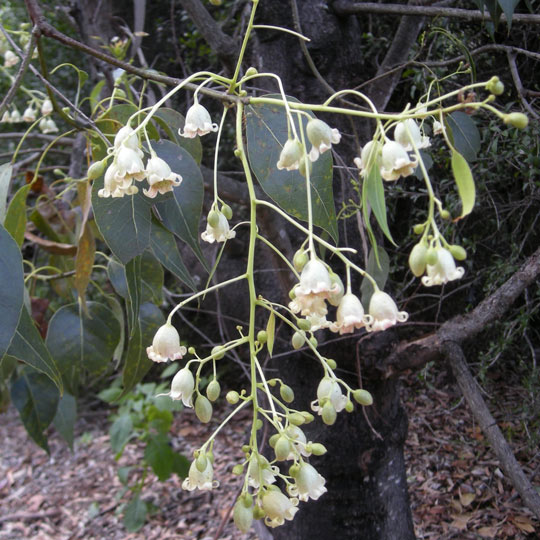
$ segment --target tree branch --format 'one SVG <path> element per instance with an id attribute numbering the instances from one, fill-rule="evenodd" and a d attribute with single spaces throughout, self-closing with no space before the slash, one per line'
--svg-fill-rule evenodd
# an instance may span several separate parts
<path id="1" fill-rule="evenodd" d="M 442 344 L 442 351 L 449 363 L 459 386 L 474 416 L 490 443 L 504 471 L 528 508 L 540 519 L 540 496 L 531 484 L 520 466 L 480 393 L 479 388 L 467 365 L 462 349 L 458 343 L 447 341 Z"/>

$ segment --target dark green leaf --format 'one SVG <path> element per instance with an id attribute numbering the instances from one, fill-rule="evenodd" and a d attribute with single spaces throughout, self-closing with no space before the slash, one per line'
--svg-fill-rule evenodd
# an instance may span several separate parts
<path id="1" fill-rule="evenodd" d="M 62 437 L 68 444 L 73 451 L 74 433 L 74 427 L 77 414 L 77 408 L 76 399 L 69 393 L 65 392 L 59 402 L 56 414 L 53 421 L 55 427 Z"/>
<path id="2" fill-rule="evenodd" d="M 7 354 L 16 358 L 48 376 L 57 386 L 60 391 L 62 391 L 62 381 L 59 366 L 55 357 L 51 355 L 26 308 L 22 308 L 20 317 L 17 329 L 7 352 Z"/>
<path id="3" fill-rule="evenodd" d="M 112 403 L 119 399 L 122 393 L 122 389 L 119 387 L 111 387 L 103 390 L 97 394 L 98 398 L 108 403 Z"/>
<path id="4" fill-rule="evenodd" d="M 101 375 L 111 364 L 112 357 L 119 339 L 120 331 L 119 323 L 111 310 L 104 305 L 96 302 L 87 302 L 89 317 L 80 311 L 78 304 L 71 304 L 61 307 L 50 320 L 46 342 L 48 347 L 59 366 L 63 381 L 71 392 L 76 395 L 79 379 L 82 373 L 88 373 L 93 376 Z"/>
<path id="5" fill-rule="evenodd" d="M 166 228 L 175 234 L 190 246 L 205 268 L 209 269 L 199 246 L 199 224 L 201 215 L 204 189 L 202 174 L 196 162 L 186 150 L 168 141 L 160 141 L 152 145 L 159 157 L 165 160 L 174 172 L 181 175 L 183 180 L 180 186 L 173 188 L 173 197 L 169 197 L 156 203 L 156 208 Z"/>
<path id="6" fill-rule="evenodd" d="M 173 458 L 172 471 L 177 474 L 181 478 L 185 478 L 188 476 L 190 467 L 190 461 L 184 456 L 173 451 Z"/>
<path id="7" fill-rule="evenodd" d="M 2 225 L 0 225 L 0 311 L 1 315 L 0 332 L 0 359 L 4 355 L 10 344 L 17 328 L 23 304 L 24 286 L 24 280 L 21 254 L 19 248 L 14 240 Z"/>
<path id="8" fill-rule="evenodd" d="M 7 202 L 7 198 L 11 179 L 12 171 L 12 165 L 9 163 L 5 163 L 0 166 L 0 225 L 4 224 L 5 215 L 6 217 Z"/>
<path id="9" fill-rule="evenodd" d="M 107 271 L 108 277 L 116 293 L 123 298 L 127 300 L 128 296 L 128 291 L 125 271 L 125 267 L 114 258 L 110 258 L 107 265 Z"/>
<path id="10" fill-rule="evenodd" d="M 163 266 L 194 291 L 196 290 L 196 286 L 191 276 L 182 259 L 176 243 L 176 240 L 172 233 L 164 227 L 153 217 L 152 224 L 150 242 L 151 249 L 156 257 Z"/>
<path id="11" fill-rule="evenodd" d="M 5 228 L 11 235 L 17 244 L 21 246 L 23 242 L 26 228 L 26 198 L 31 186 L 30 184 L 21 187 L 14 195 L 8 207 L 5 218 L 4 224 Z"/>
<path id="12" fill-rule="evenodd" d="M 44 431 L 54 419 L 58 407 L 59 395 L 58 388 L 51 382 L 50 378 L 26 366 L 22 371 L 20 377 L 11 385 L 11 398 L 20 415 L 22 421 L 29 435 L 40 447 L 49 452 L 47 438 Z"/>
<path id="13" fill-rule="evenodd" d="M 143 456 L 161 482 L 169 478 L 172 472 L 173 466 L 173 451 L 171 447 L 167 436 L 161 432 L 149 440 Z"/>
<path id="14" fill-rule="evenodd" d="M 277 164 L 282 148 L 288 137 L 287 123 L 284 108 L 276 105 L 261 104 L 246 108 L 248 153 L 250 164 L 263 190 L 284 210 L 296 218 L 308 221 L 307 201 L 306 180 L 298 171 L 277 170 Z M 333 237 L 334 241 L 338 242 L 338 235 L 332 187 L 333 167 L 331 151 L 323 153 L 314 164 L 310 179 L 311 183 L 313 215 L 314 224 L 326 230 Z"/>
<path id="15" fill-rule="evenodd" d="M 363 188 L 363 194 L 372 210 L 381 229 L 387 238 L 395 245 L 388 227 L 386 211 L 385 199 L 383 183 L 379 167 L 373 165 L 364 179 Z"/>
<path id="16" fill-rule="evenodd" d="M 141 302 L 150 301 L 158 305 L 162 303 L 163 299 L 162 289 L 164 284 L 164 275 L 163 268 L 149 249 L 143 253 L 141 261 L 141 273 L 142 291 Z"/>
<path id="17" fill-rule="evenodd" d="M 127 466 L 123 467 L 119 467 L 117 470 L 117 474 L 120 481 L 123 485 L 127 485 L 128 481 L 129 472 L 131 471 L 132 467 L 130 466 Z"/>
<path id="18" fill-rule="evenodd" d="M 128 311 L 128 325 L 130 329 L 130 336 L 133 336 L 138 321 L 142 290 L 141 277 L 141 255 L 138 255 L 125 265 L 125 273 L 128 292 L 128 299 L 127 303 Z"/>
<path id="19" fill-rule="evenodd" d="M 144 525 L 147 513 L 147 504 L 139 498 L 139 495 L 135 495 L 125 507 L 124 510 L 124 517 L 123 522 L 125 527 L 128 532 L 136 532 Z"/>
<path id="20" fill-rule="evenodd" d="M 156 405 L 151 405 L 148 409 L 147 414 L 147 418 L 149 422 L 150 426 L 159 432 L 166 434 L 170 430 L 173 420 L 173 416 L 170 410 L 158 408 Z M 167 398 L 167 396 L 161 396 L 159 399 L 162 397 Z M 173 400 L 168 399 L 169 402 Z"/>
<path id="21" fill-rule="evenodd" d="M 380 247 L 371 248 L 368 258 L 367 266 L 366 270 L 375 280 L 380 289 L 383 290 L 389 274 L 390 261 L 388 255 L 385 250 Z M 363 278 L 361 286 L 361 302 L 367 312 L 370 300 L 373 293 L 373 287 L 371 283 L 367 278 Z"/>
<path id="22" fill-rule="evenodd" d="M 121 452 L 133 433 L 133 423 L 130 414 L 125 414 L 116 418 L 116 419 L 111 426 L 109 431 L 111 448 L 116 453 Z"/>
<path id="23" fill-rule="evenodd" d="M 512 19 L 515 9 L 519 2 L 519 0 L 498 0 L 498 3 L 505 15 L 507 20 L 508 30 L 511 30 Z"/>
<path id="24" fill-rule="evenodd" d="M 470 116 L 460 111 L 457 111 L 446 117 L 447 125 L 451 131 L 451 140 L 456 150 L 461 154 L 470 162 L 474 161 L 480 148 L 481 141 L 479 132 L 474 122 Z"/>

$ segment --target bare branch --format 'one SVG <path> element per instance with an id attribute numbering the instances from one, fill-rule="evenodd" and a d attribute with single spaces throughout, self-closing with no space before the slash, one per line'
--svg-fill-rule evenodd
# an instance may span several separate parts
<path id="1" fill-rule="evenodd" d="M 511 52 L 507 52 L 507 57 L 513 81 L 517 92 L 521 102 L 524 108 L 536 119 L 540 118 L 540 116 L 531 106 L 525 97 L 525 92 L 518 70 L 516 61 L 516 57 L 515 53 Z"/>

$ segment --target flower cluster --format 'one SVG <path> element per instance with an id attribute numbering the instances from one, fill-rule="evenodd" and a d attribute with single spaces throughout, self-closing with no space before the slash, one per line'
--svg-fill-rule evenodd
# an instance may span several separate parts
<path id="1" fill-rule="evenodd" d="M 445 284 L 447 282 L 459 279 L 464 275 L 464 267 L 456 267 L 455 259 L 463 261 L 466 257 L 466 252 L 461 246 L 453 245 L 447 249 L 439 245 L 435 247 L 428 248 L 425 242 L 422 241 L 415 245 L 409 257 L 409 266 L 416 277 L 422 276 L 422 284 L 428 287 Z"/>

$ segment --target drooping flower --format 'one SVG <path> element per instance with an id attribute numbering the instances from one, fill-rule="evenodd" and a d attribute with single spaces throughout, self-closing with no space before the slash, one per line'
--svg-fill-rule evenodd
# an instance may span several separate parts
<path id="1" fill-rule="evenodd" d="M 230 230 L 228 221 L 224 215 L 220 212 L 216 210 L 216 213 L 218 217 L 218 221 L 216 226 L 212 226 L 208 223 L 205 231 L 201 235 L 201 239 L 209 243 L 218 242 L 225 242 L 226 240 L 234 238 L 236 235 L 235 231 Z"/>
<path id="2" fill-rule="evenodd" d="M 11 50 L 7 50 L 4 54 L 4 67 L 8 68 L 11 67 L 15 66 L 20 60 L 18 56 L 12 51 Z"/>
<path id="3" fill-rule="evenodd" d="M 365 314 L 363 306 L 357 296 L 351 293 L 347 293 L 342 298 L 337 310 L 336 317 L 336 322 L 331 324 L 330 330 L 334 332 L 339 332 L 341 335 L 347 333 L 352 333 L 356 329 L 364 328 L 371 321 L 371 317 Z"/>
<path id="4" fill-rule="evenodd" d="M 313 145 L 309 155 L 310 160 L 314 162 L 318 159 L 319 155 L 325 152 L 331 148 L 332 144 L 337 144 L 341 141 L 341 136 L 339 132 L 336 128 L 331 128 L 323 121 L 312 117 L 308 122 L 306 130 L 308 139 L 311 143 Z"/>
<path id="5" fill-rule="evenodd" d="M 196 489 L 205 490 L 211 490 L 219 485 L 218 481 L 213 481 L 213 467 L 210 459 L 207 459 L 206 463 L 206 467 L 202 473 L 196 466 L 196 459 L 191 464 L 188 476 L 182 483 L 182 489 L 192 491 Z"/>
<path id="6" fill-rule="evenodd" d="M 32 106 L 28 106 L 25 110 L 22 117 L 23 121 L 28 122 L 34 122 L 36 119 L 36 111 Z"/>
<path id="7" fill-rule="evenodd" d="M 257 453 L 250 458 L 248 469 L 248 484 L 253 487 L 257 488 L 275 483 L 276 479 L 275 475 L 279 472 L 278 468 L 270 465 L 269 461 L 263 456 Z"/>
<path id="8" fill-rule="evenodd" d="M 11 123 L 18 123 L 22 121 L 22 118 L 20 112 L 17 110 L 19 109 L 14 108 L 11 113 Z"/>
<path id="9" fill-rule="evenodd" d="M 443 284 L 461 278 L 464 274 L 464 267 L 456 267 L 453 255 L 447 249 L 440 247 L 436 249 L 437 257 L 437 262 L 433 265 L 427 265 L 426 270 L 427 275 L 422 277 L 422 283 L 428 287 Z"/>
<path id="10" fill-rule="evenodd" d="M 193 395 L 195 384 L 194 378 L 189 368 L 186 367 L 178 371 L 178 372 L 172 380 L 170 393 L 168 395 L 174 400 L 182 400 L 185 407 L 193 407 L 192 395 Z"/>
<path id="11" fill-rule="evenodd" d="M 296 138 L 292 139 L 288 139 L 283 147 L 276 167 L 280 170 L 286 169 L 290 171 L 293 170 L 298 170 L 300 165 L 301 160 L 304 154 L 304 149 L 300 141 Z"/>
<path id="12" fill-rule="evenodd" d="M 311 452 L 306 449 L 307 440 L 305 435 L 303 431 L 297 426 L 292 424 L 287 427 L 286 431 L 286 435 L 290 438 L 293 446 L 294 451 L 288 455 L 287 459 L 294 459 L 294 452 L 300 453 L 302 455 L 306 457 L 310 456 Z"/>
<path id="13" fill-rule="evenodd" d="M 41 109 L 41 113 L 43 116 L 47 116 L 53 112 L 53 105 L 50 99 L 45 99 L 42 104 Z"/>
<path id="14" fill-rule="evenodd" d="M 134 130 L 130 125 L 124 126 L 116 133 L 114 141 L 114 149 L 118 151 L 121 147 L 123 145 L 134 150 L 138 150 L 139 155 L 142 157 L 142 153 L 140 150 L 140 146 L 138 137 Z"/>
<path id="15" fill-rule="evenodd" d="M 143 189 L 143 193 L 150 198 L 155 198 L 158 193 L 163 194 L 170 192 L 182 182 L 182 176 L 172 172 L 168 164 L 162 159 L 155 155 L 148 160 L 146 168 L 146 172 L 148 176 L 149 190 Z"/>
<path id="16" fill-rule="evenodd" d="M 186 347 L 180 345 L 180 337 L 177 331 L 173 325 L 167 322 L 158 329 L 153 339 L 152 345 L 147 347 L 146 351 L 149 358 L 153 361 L 158 363 L 165 362 L 169 360 L 175 360 L 182 359 L 187 351 Z"/>
<path id="17" fill-rule="evenodd" d="M 408 318 L 408 313 L 403 311 L 399 312 L 395 302 L 387 293 L 377 290 L 372 295 L 369 306 L 369 315 L 373 318 L 365 328 L 369 331 L 381 331 L 393 326 L 398 322 L 405 322 Z"/>
<path id="18" fill-rule="evenodd" d="M 323 402 L 329 402 L 333 407 L 336 412 L 340 412 L 345 408 L 347 401 L 347 397 L 343 395 L 339 383 L 335 380 L 329 377 L 324 377 L 320 382 L 317 389 L 317 399 L 311 403 L 311 409 L 321 415 L 323 414 Z"/>
<path id="19" fill-rule="evenodd" d="M 443 133 L 443 127 L 441 123 L 439 121 L 435 120 L 434 119 L 432 128 L 433 130 L 433 135 L 439 135 L 439 134 Z"/>
<path id="20" fill-rule="evenodd" d="M 382 151 L 381 174 L 382 178 L 388 181 L 397 180 L 402 176 L 405 177 L 413 174 L 418 162 L 416 159 L 411 159 L 402 145 L 394 141 L 387 141 L 383 146 Z"/>
<path id="21" fill-rule="evenodd" d="M 211 122 L 211 118 L 209 112 L 201 105 L 196 101 L 189 109 L 186 115 L 184 129 L 183 133 L 180 128 L 178 132 L 180 136 L 188 138 L 193 138 L 197 135 L 202 136 L 218 130 L 218 125 Z"/>
<path id="22" fill-rule="evenodd" d="M 411 151 L 414 149 L 413 142 L 417 149 L 428 148 L 431 144 L 428 136 L 422 136 L 419 126 L 414 119 L 410 118 L 400 122 L 396 126 L 394 132 L 394 140 L 403 146 L 406 151 Z"/>
<path id="23" fill-rule="evenodd" d="M 315 468 L 308 463 L 303 463 L 300 468 L 296 477 L 296 486 L 298 493 L 298 498 L 302 501 L 307 501 L 310 499 L 317 500 L 322 495 L 327 492 L 325 485 L 325 480 L 323 476 L 319 474 Z"/>
<path id="24" fill-rule="evenodd" d="M 133 185 L 133 178 L 122 176 L 119 173 L 118 165 L 114 162 L 105 170 L 104 181 L 104 187 L 98 191 L 98 197 L 110 197 L 117 198 L 126 195 L 133 195 L 138 192 L 138 188 Z"/>
<path id="25" fill-rule="evenodd" d="M 290 498 L 283 494 L 281 491 L 272 489 L 267 491 L 262 497 L 262 508 L 266 514 L 265 519 L 265 524 L 270 527 L 274 528 L 283 524 L 287 520 L 292 520 L 297 511 L 298 499 L 294 498 Z"/>
<path id="26" fill-rule="evenodd" d="M 42 133 L 46 134 L 55 133 L 59 131 L 57 126 L 56 125 L 56 124 L 52 118 L 42 118 L 39 123 L 39 127 L 42 132 Z"/>
<path id="27" fill-rule="evenodd" d="M 141 153 L 139 149 L 133 149 L 125 144 L 121 144 L 119 149 L 116 151 L 115 160 L 117 168 L 116 175 L 126 180 L 132 180 L 141 181 L 145 179 L 147 174 L 141 158 Z"/>
<path id="28" fill-rule="evenodd" d="M 361 157 L 357 157 L 353 160 L 355 164 L 360 171 L 360 174 L 365 175 L 371 167 L 379 167 L 381 158 L 382 146 L 379 141 L 373 140 L 367 143 L 363 148 L 361 153 Z"/>

